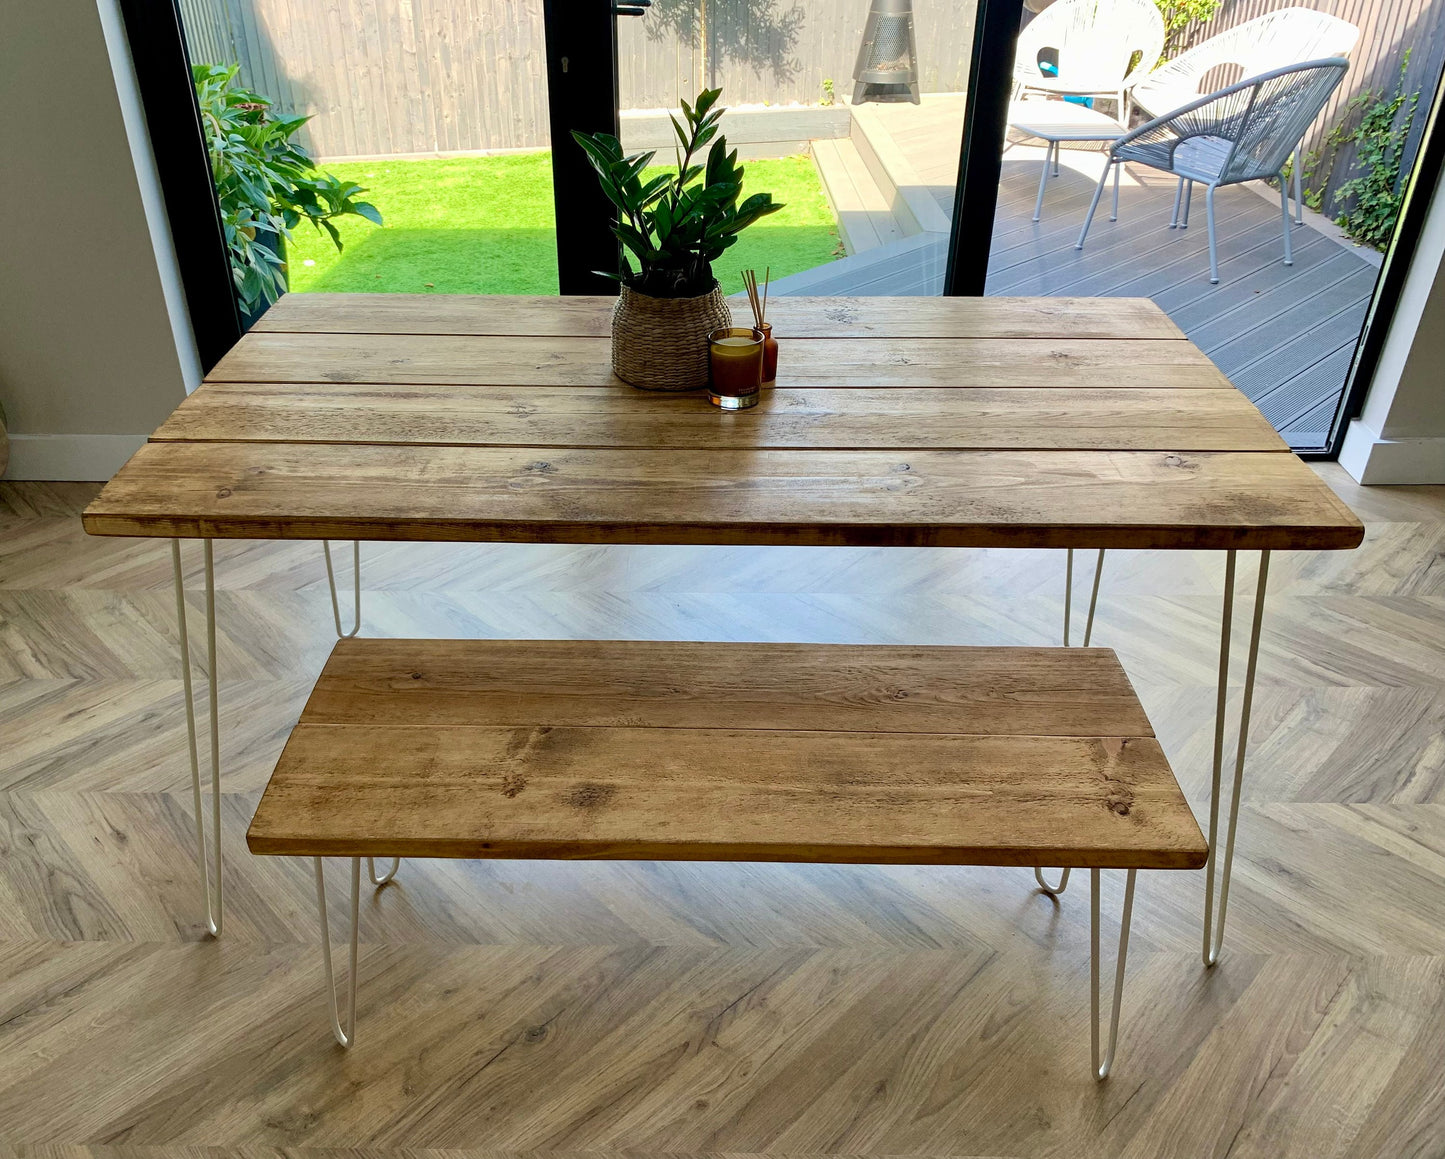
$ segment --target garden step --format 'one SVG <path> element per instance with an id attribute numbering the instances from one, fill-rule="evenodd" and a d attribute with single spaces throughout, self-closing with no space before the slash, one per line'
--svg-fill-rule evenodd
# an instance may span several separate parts
<path id="1" fill-rule="evenodd" d="M 892 212 L 889 199 L 878 186 L 858 150 L 850 139 L 815 139 L 812 144 L 814 158 L 826 193 L 838 222 L 840 236 L 849 255 L 865 252 L 902 239 L 907 233 Z"/>

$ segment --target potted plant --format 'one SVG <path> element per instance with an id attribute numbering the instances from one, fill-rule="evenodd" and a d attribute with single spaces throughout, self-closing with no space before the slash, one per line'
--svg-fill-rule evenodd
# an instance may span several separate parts
<path id="1" fill-rule="evenodd" d="M 716 105 L 720 89 L 702 91 L 693 107 L 682 101 L 683 122 L 671 117 L 678 139 L 676 174 L 644 175 L 654 152 L 625 156 L 616 136 L 573 132 L 595 169 L 604 192 L 618 209 L 619 218 L 613 229 L 623 248 L 617 275 L 621 286 L 612 324 L 612 365 L 618 377 L 640 389 L 691 390 L 708 384 L 708 333 L 732 325 L 732 316 L 711 264 L 737 241 L 738 234 L 752 222 L 783 207 L 764 192 L 740 201 L 745 171 L 717 129 L 724 110 Z M 705 163 L 694 161 L 710 143 Z"/>
<path id="2" fill-rule="evenodd" d="M 284 241 L 303 219 L 327 233 L 339 251 L 343 241 L 332 219 L 355 214 L 381 225 L 383 217 L 373 205 L 355 199 L 365 189 L 320 171 L 307 151 L 291 139 L 310 117 L 276 114 L 265 97 L 235 85 L 239 66 L 193 65 L 193 76 L 236 292 L 247 326 L 286 290 Z"/>

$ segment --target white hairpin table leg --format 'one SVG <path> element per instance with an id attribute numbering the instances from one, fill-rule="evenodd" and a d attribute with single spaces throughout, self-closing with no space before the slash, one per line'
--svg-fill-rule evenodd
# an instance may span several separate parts
<path id="1" fill-rule="evenodd" d="M 1083 642 L 1083 646 L 1089 646 L 1092 634 L 1106 549 L 1101 548 L 1098 552 Z M 1073 584 L 1073 549 L 1067 549 L 1064 613 L 1064 646 L 1070 646 L 1072 594 Z M 1069 868 L 1063 868 L 1057 885 L 1051 885 L 1044 879 L 1041 867 L 1034 867 L 1035 878 L 1040 890 L 1052 897 L 1060 896 L 1067 888 L 1071 872 Z"/>
<path id="2" fill-rule="evenodd" d="M 1083 646 L 1089 646 L 1096 613 L 1100 584 L 1105 556 L 1105 549 L 1101 548 L 1098 552 L 1093 580 L 1084 636 Z M 1063 641 L 1065 647 L 1071 646 L 1071 612 L 1072 604 L 1074 549 L 1069 548 L 1066 555 L 1065 593 L 1063 627 Z"/>
<path id="3" fill-rule="evenodd" d="M 1219 871 L 1219 904 L 1217 922 L 1214 916 L 1215 888 L 1227 700 L 1227 684 L 1236 564 L 1236 553 L 1232 549 L 1227 556 L 1221 634 L 1208 839 L 1209 855 L 1206 865 L 1206 894 L 1204 912 L 1202 954 L 1205 966 L 1213 966 L 1218 962 L 1223 940 L 1250 722 L 1270 558 L 1270 551 L 1261 551 L 1237 742 L 1235 764 L 1222 867 Z"/>
<path id="4" fill-rule="evenodd" d="M 350 631 L 343 631 L 336 579 L 329 541 L 322 540 L 331 603 L 336 634 L 340 639 L 349 639 L 358 635 L 361 624 L 361 608 L 362 604 L 359 541 L 353 541 L 353 623 Z M 400 858 L 393 858 L 390 870 L 379 876 L 376 872 L 374 859 L 368 858 L 368 877 L 373 885 L 381 886 L 390 882 L 399 868 Z"/>
<path id="5" fill-rule="evenodd" d="M 1100 869 L 1091 869 L 1091 1054 L 1094 1077 L 1101 1081 L 1109 1077 L 1115 1056 L 1136 876 L 1136 869 L 1128 869 L 1120 929 L 1111 1012 L 1106 1050 L 1101 1059 L 1100 1010 Z"/>
<path id="6" fill-rule="evenodd" d="M 360 857 L 350 858 L 350 926 L 349 961 L 347 979 L 347 999 L 344 1012 L 339 1007 L 332 961 L 331 938 L 327 911 L 326 896 L 322 858 L 316 856 L 313 860 L 322 938 L 322 955 L 332 1032 L 337 1042 L 343 1047 L 349 1047 L 354 1043 L 356 1007 L 360 879 Z"/>
<path id="7" fill-rule="evenodd" d="M 359 546 L 359 541 L 353 541 L 353 570 L 354 586 L 353 625 L 349 631 L 343 631 L 337 587 L 329 541 L 322 540 L 336 635 L 343 639 L 355 637 L 359 632 L 361 624 L 361 584 Z"/>
<path id="8" fill-rule="evenodd" d="M 1097 556 L 1095 573 L 1094 575 L 1083 643 L 1083 647 L 1089 647 L 1094 624 L 1101 579 L 1105 556 L 1105 549 L 1100 548 Z"/>
<path id="9" fill-rule="evenodd" d="M 212 828 L 212 856 L 208 858 L 203 807 L 194 692 L 190 655 L 184 580 L 179 539 L 172 539 L 172 559 L 182 677 L 187 725 L 188 745 L 202 902 L 208 933 L 217 938 L 222 933 L 223 913 L 219 739 L 213 546 L 210 539 L 203 540 L 205 588 L 206 637 Z M 213 859 L 213 880 L 208 862 Z"/>

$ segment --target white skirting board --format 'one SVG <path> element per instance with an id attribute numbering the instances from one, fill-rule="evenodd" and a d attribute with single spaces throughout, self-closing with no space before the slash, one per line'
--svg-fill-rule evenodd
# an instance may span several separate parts
<path id="1" fill-rule="evenodd" d="M 107 481 L 147 440 L 147 435 L 58 434 L 54 435 L 10 433 L 10 461 L 3 477 L 8 480 L 53 481 Z"/>
<path id="2" fill-rule="evenodd" d="M 1379 485 L 1422 484 L 1445 484 L 1445 437 L 1431 437 L 1396 439 L 1383 438 L 1359 419 L 1354 419 L 1348 428 L 1339 458 L 1340 465 L 1361 484 Z"/>

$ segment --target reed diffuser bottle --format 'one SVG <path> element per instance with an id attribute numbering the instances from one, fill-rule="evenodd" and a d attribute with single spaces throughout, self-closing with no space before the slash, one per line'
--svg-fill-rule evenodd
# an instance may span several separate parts
<path id="1" fill-rule="evenodd" d="M 775 384 L 777 371 L 778 344 L 772 333 L 772 326 L 766 319 L 767 292 L 770 279 L 770 267 L 766 267 L 761 296 L 759 293 L 755 270 L 743 270 L 743 278 L 754 317 L 754 328 L 763 335 L 762 370 L 762 386 L 769 387 Z"/>

